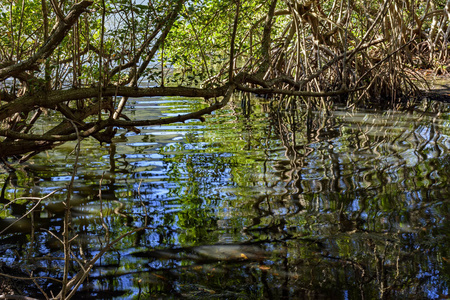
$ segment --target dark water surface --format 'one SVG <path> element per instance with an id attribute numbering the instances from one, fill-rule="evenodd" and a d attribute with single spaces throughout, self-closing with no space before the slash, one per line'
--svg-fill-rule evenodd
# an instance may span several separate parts
<path id="1" fill-rule="evenodd" d="M 207 118 L 207 122 L 194 121 L 167 126 L 143 127 L 140 134 L 120 131 L 113 145 L 100 145 L 94 140 L 83 140 L 71 201 L 72 231 L 79 236 L 72 243 L 73 256 L 84 262 L 92 258 L 110 241 L 131 230 L 142 227 L 147 228 L 124 238 L 98 261 L 75 298 L 118 299 L 178 298 L 197 299 L 433 299 L 449 297 L 450 263 L 450 108 L 433 102 L 433 109 L 425 109 L 425 103 L 415 112 L 335 110 L 329 113 L 300 109 L 295 113 L 272 110 L 264 100 L 252 98 L 250 111 L 239 99 L 226 108 Z M 69 143 L 41 154 L 9 173 L 4 171 L 0 176 L 3 198 L 0 205 L 0 272 L 13 275 L 63 277 L 63 250 L 58 240 L 63 230 L 64 204 L 75 161 L 75 143 Z M 127 114 L 132 118 L 154 118 L 182 114 L 204 106 L 200 100 L 173 98 L 150 98 L 131 101 Z M 42 278 L 37 282 L 49 294 L 60 290 L 57 283 Z M 25 199 L 11 200 L 21 197 L 43 197 L 53 191 L 57 192 L 41 202 Z M 40 293 L 34 285 L 23 285 L 24 294 Z M 71 277 L 80 269 L 75 260 L 70 269 Z M 37 208 L 23 219 L 18 219 L 38 203 Z"/>

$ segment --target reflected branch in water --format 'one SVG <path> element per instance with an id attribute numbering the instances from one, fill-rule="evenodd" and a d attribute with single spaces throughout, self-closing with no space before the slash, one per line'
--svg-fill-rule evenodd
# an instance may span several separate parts
<path id="1" fill-rule="evenodd" d="M 109 228 L 111 240 L 135 229 L 146 228 L 123 238 L 94 263 L 83 284 L 85 291 L 74 296 L 106 297 L 109 292 L 118 298 L 132 296 L 169 298 L 174 297 L 209 298 L 213 297 L 258 299 L 268 295 L 293 299 L 315 297 L 345 299 L 376 299 L 380 297 L 422 299 L 445 294 L 450 271 L 447 265 L 449 242 L 447 225 L 450 172 L 448 154 L 449 144 L 448 113 L 440 116 L 424 115 L 418 120 L 415 113 L 334 110 L 330 115 L 311 110 L 309 122 L 307 111 L 300 107 L 296 116 L 281 112 L 276 116 L 255 99 L 251 99 L 251 115 L 245 118 L 239 105 L 210 117 L 210 127 L 198 122 L 155 128 L 143 128 L 140 135 L 123 131 L 124 140 L 116 140 L 115 149 L 101 148 L 84 139 L 82 147 L 91 149 L 81 156 L 73 190 L 71 231 L 79 236 L 71 243 L 70 280 L 89 267 L 89 263 L 106 245 L 104 224 Z M 0 246 L 6 265 L 33 251 L 29 268 L 38 276 L 52 276 L 61 281 L 62 257 L 60 243 L 64 207 L 53 209 L 51 201 L 43 200 L 43 210 L 34 215 L 35 228 L 44 227 L 56 235 L 36 230 L 35 240 L 30 240 L 29 231 L 2 235 Z M 27 197 L 31 186 L 33 193 L 47 193 L 70 180 L 73 156 L 61 155 L 74 149 L 58 150 L 50 153 L 51 161 L 43 156 L 25 172 L 17 171 L 14 183 L 3 188 L 6 199 L 14 195 Z M 158 104 L 169 113 L 177 114 L 188 109 L 183 99 L 148 99 L 140 104 L 136 102 L 136 113 L 147 114 L 142 105 L 159 116 Z M 47 293 L 58 286 L 44 279 L 39 282 Z M 246 246 L 255 246 L 263 255 L 256 257 Z M 24 215 L 33 205 L 20 203 Z M 111 173 L 111 158 L 115 160 L 115 172 Z M 42 171 L 43 160 L 51 166 Z M 132 218 L 124 227 L 126 215 Z M 99 216 L 100 200 L 103 220 Z M 18 249 L 18 255 L 7 249 Z"/>

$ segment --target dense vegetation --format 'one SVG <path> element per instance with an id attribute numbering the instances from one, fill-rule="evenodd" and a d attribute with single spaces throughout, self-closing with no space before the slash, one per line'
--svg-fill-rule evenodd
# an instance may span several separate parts
<path id="1" fill-rule="evenodd" d="M 274 96 L 280 106 L 287 107 L 299 102 L 326 108 L 337 100 L 348 105 L 394 104 L 411 99 L 418 92 L 415 83 L 417 68 L 426 68 L 442 73 L 448 60 L 449 4 L 439 0 L 417 1 L 364 1 L 239 0 L 165 1 L 134 2 L 129 0 L 68 2 L 46 1 L 2 1 L 0 5 L 0 27 L 4 33 L 0 38 L 0 105 L 1 135 L 0 158 L 15 157 L 23 161 L 38 152 L 63 142 L 92 136 L 100 142 L 110 142 L 117 127 L 138 131 L 137 126 L 178 122 L 202 116 L 224 106 L 233 92 L 237 90 Z M 160 96 L 165 95 L 212 98 L 210 107 L 191 114 L 164 119 L 146 120 L 131 120 L 121 113 L 129 97 Z M 58 125 L 45 132 L 39 129 L 40 117 L 47 114 L 61 121 Z"/>

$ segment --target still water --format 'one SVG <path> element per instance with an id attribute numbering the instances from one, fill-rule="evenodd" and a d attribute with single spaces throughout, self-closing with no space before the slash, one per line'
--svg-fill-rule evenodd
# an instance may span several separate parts
<path id="1" fill-rule="evenodd" d="M 112 145 L 100 145 L 93 139 L 83 140 L 71 196 L 71 236 L 77 236 L 72 243 L 72 256 L 84 263 L 100 252 L 107 243 L 127 232 L 145 227 L 121 240 L 97 262 L 75 298 L 118 299 L 377 299 L 433 299 L 449 297 L 450 269 L 450 106 L 424 101 L 416 110 L 404 111 L 348 110 L 336 108 L 328 113 L 300 108 L 293 113 L 271 108 L 270 102 L 261 99 L 241 100 L 237 98 L 225 109 L 206 118 L 206 122 L 194 121 L 166 126 L 142 127 L 140 133 L 119 131 Z M 13 172 L 4 171 L 0 176 L 2 195 L 0 215 L 0 272 L 12 275 L 63 278 L 63 250 L 60 242 L 65 210 L 63 205 L 76 160 L 75 143 L 67 143 L 54 150 L 39 154 Z M 186 113 L 206 106 L 201 100 L 174 98 L 131 99 L 126 114 L 132 118 L 155 118 Z M 60 291 L 59 283 L 43 278 L 36 281 L 48 295 Z M 21 283 L 20 287 L 25 295 L 43 295 L 36 285 Z M 72 277 L 81 268 L 73 260 L 69 270 Z M 38 197 L 33 200 L 21 199 L 10 201 L 22 197 Z M 49 198 L 36 200 L 54 192 Z M 35 206 L 34 210 L 19 220 Z"/>

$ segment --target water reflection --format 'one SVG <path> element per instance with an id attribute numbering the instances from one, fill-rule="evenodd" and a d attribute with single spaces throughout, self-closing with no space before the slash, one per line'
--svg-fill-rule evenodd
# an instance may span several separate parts
<path id="1" fill-rule="evenodd" d="M 414 299 L 447 297 L 450 255 L 449 226 L 447 220 L 449 214 L 450 138 L 448 107 L 439 106 L 431 110 L 423 106 L 412 112 L 335 110 L 329 113 L 300 109 L 293 113 L 270 108 L 270 102 L 252 98 L 251 106 L 238 100 L 225 110 L 209 117 L 206 123 L 192 122 L 167 126 L 141 128 L 141 134 L 121 131 L 112 145 L 99 145 L 90 140 L 84 141 L 73 191 L 71 215 L 73 236 L 78 235 L 72 246 L 73 256 L 85 262 L 100 252 L 108 242 L 131 230 L 145 228 L 123 239 L 96 264 L 89 278 L 78 293 L 77 298 L 166 298 L 295 299 L 322 298 L 345 299 L 401 298 Z M 0 231 L 13 223 L 0 237 L 1 272 L 29 276 L 27 272 L 62 279 L 63 253 L 59 239 L 63 231 L 65 207 L 63 203 L 75 160 L 73 153 L 74 144 L 69 143 L 53 151 L 41 154 L 14 172 L 1 174 L 2 188 Z M 201 102 L 176 98 L 133 100 L 127 113 L 137 118 L 150 118 L 187 112 L 205 105 Z M 37 201 L 28 199 L 9 201 L 18 197 L 41 197 L 51 192 L 55 194 L 39 203 L 39 209 L 20 219 Z M 48 293 L 59 290 L 58 284 L 41 278 L 38 283 Z M 40 293 L 35 286 L 23 285 L 25 293 Z M 70 271 L 72 277 L 79 268 L 75 260 Z"/>

